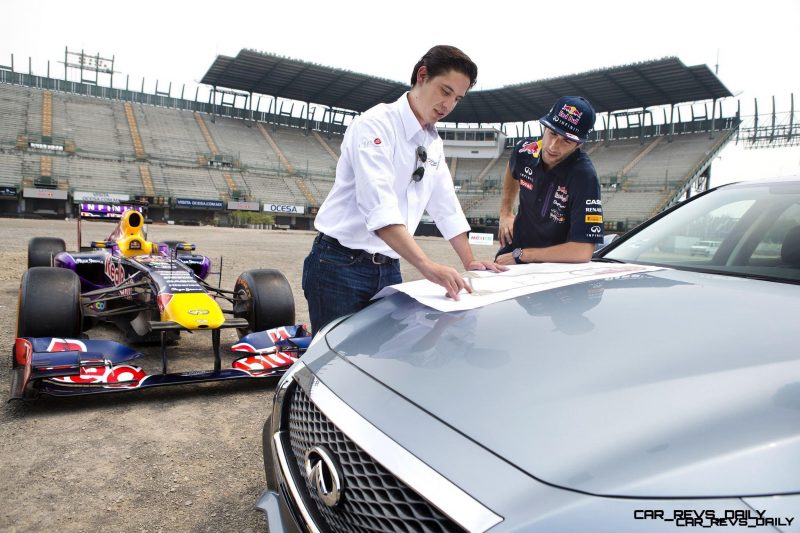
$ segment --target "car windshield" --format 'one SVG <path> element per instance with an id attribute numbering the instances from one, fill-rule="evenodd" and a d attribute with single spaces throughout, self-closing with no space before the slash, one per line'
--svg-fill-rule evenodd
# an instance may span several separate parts
<path id="1" fill-rule="evenodd" d="M 763 278 L 779 281 L 800 282 L 800 180 L 764 183 L 753 182 L 721 187 L 684 203 L 674 210 L 620 240 L 598 255 L 605 259 L 732 275 Z"/>

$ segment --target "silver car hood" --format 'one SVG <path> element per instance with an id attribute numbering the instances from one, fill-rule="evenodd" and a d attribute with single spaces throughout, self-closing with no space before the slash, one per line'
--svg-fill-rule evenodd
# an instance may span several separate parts
<path id="1" fill-rule="evenodd" d="M 423 306 L 401 293 L 384 299 L 344 321 L 327 335 L 328 344 L 340 355 L 389 388 L 531 476 L 548 483 L 593 494 L 644 497 L 685 497 L 762 495 L 800 492 L 800 286 L 679 271 L 666 270 L 616 279 L 582 283 L 517 298 L 471 311 L 442 313 Z"/>

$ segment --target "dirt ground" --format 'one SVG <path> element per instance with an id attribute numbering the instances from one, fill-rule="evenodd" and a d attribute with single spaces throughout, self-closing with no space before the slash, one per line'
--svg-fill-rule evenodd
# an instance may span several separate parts
<path id="1" fill-rule="evenodd" d="M 266 531 L 266 519 L 254 506 L 265 486 L 260 431 L 271 406 L 275 379 L 199 384 L 118 394 L 62 399 L 44 397 L 32 404 L 6 403 L 0 409 L 0 494 L 4 506 L 0 514 L 0 531 L 143 531 Z M 308 323 L 308 314 L 300 283 L 303 260 L 313 239 L 313 232 L 153 225 L 149 226 L 149 241 L 181 239 L 197 244 L 197 252 L 211 257 L 215 265 L 223 257 L 222 286 L 230 289 L 239 273 L 253 268 L 277 268 L 285 274 L 295 294 L 296 322 Z M 27 239 L 36 236 L 62 237 L 70 250 L 76 249 L 76 225 L 74 221 L 0 219 L 0 346 L 10 354 L 16 330 L 16 308 L 20 277 L 26 268 Z M 213 368 L 210 334 L 183 334 L 177 346 L 171 348 L 170 371 L 203 370 Z M 435 260 L 461 268 L 449 244 L 441 238 L 417 238 L 423 249 Z M 104 239 L 114 226 L 109 223 L 84 224 L 84 241 Z M 135 363 L 151 373 L 160 370 L 159 347 L 145 347 L 146 357 Z M 8 397 L 10 356 L 0 358 L 0 394 Z M 234 359 L 226 349 L 236 338 L 232 330 L 223 330 L 223 367 Z M 92 329 L 88 337 L 120 340 L 115 330 L 103 327 Z M 474 246 L 476 256 L 485 260 L 493 255 L 494 247 Z M 419 274 L 406 263 L 402 267 L 405 281 L 419 279 Z"/>

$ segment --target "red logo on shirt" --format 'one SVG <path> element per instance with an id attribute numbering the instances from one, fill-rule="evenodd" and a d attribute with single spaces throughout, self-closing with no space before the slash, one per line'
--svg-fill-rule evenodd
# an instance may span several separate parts
<path id="1" fill-rule="evenodd" d="M 519 151 L 519 153 L 527 153 L 535 157 L 539 156 L 540 147 L 540 143 L 534 141 L 524 142 Z"/>
<path id="2" fill-rule="evenodd" d="M 380 138 L 375 138 L 373 142 L 377 145 L 380 145 L 382 142 Z"/>
<path id="3" fill-rule="evenodd" d="M 533 184 L 530 182 L 524 179 L 521 179 L 519 180 L 520 186 L 524 187 L 529 190 L 533 190 Z"/>

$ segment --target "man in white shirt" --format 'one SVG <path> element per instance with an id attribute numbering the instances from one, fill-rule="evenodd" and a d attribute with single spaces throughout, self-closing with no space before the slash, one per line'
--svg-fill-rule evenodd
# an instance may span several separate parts
<path id="1" fill-rule="evenodd" d="M 457 269 L 431 261 L 412 238 L 425 210 L 431 215 L 443 236 L 449 240 L 465 269 L 501 271 L 506 268 L 489 261 L 476 261 L 468 242 L 469 226 L 458 201 L 443 153 L 443 144 L 434 125 L 450 113 L 476 81 L 478 69 L 468 56 L 455 47 L 440 45 L 430 49 L 413 69 L 410 90 L 393 103 L 377 105 L 354 120 L 345 133 L 334 185 L 315 218 L 315 226 L 319 233 L 305 262 L 302 285 L 308 303 L 312 330 L 318 331 L 333 319 L 365 307 L 376 293 L 386 286 L 401 282 L 399 257 L 406 259 L 427 279 L 443 287 L 449 297 L 456 299 L 461 290 L 472 291 Z"/>

